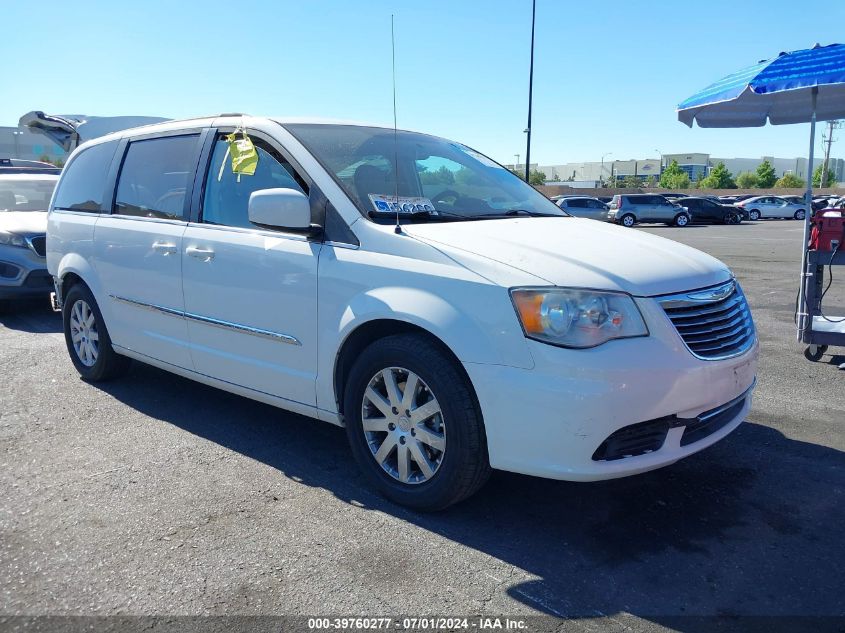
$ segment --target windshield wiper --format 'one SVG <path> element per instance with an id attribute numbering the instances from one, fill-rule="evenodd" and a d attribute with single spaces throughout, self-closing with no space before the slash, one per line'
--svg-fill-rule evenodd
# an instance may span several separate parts
<path id="1" fill-rule="evenodd" d="M 523 215 L 531 217 L 567 217 L 562 214 L 553 214 L 533 211 L 525 209 L 512 209 L 507 211 L 502 215 L 509 216 L 516 216 Z"/>

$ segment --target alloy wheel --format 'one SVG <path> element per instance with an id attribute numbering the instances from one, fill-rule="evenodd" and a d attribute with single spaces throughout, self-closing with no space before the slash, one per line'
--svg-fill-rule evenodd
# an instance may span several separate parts
<path id="1" fill-rule="evenodd" d="M 84 300 L 80 299 L 72 305 L 70 316 L 70 325 L 71 339 L 75 353 L 82 364 L 90 368 L 96 364 L 99 354 L 99 335 L 93 310 Z"/>
<path id="2" fill-rule="evenodd" d="M 372 456 L 384 471 L 399 482 L 407 484 L 419 484 L 430 480 L 442 464 L 446 446 L 446 428 L 441 408 L 435 396 L 423 380 L 413 372 L 399 367 L 389 367 L 375 374 L 368 383 L 363 397 L 361 417 L 364 434 Z"/>

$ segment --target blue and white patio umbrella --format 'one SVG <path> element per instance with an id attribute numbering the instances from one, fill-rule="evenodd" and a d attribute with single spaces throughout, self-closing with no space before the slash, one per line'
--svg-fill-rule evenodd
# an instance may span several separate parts
<path id="1" fill-rule="evenodd" d="M 822 46 L 817 44 L 812 48 L 783 53 L 772 59 L 763 61 L 726 77 L 683 101 L 677 108 L 678 120 L 692 127 L 694 120 L 701 127 L 739 128 L 764 126 L 767 122 L 776 125 L 810 122 L 810 143 L 806 200 L 808 212 L 805 216 L 802 249 L 801 282 L 799 286 L 799 301 L 798 336 L 807 326 L 807 312 L 804 300 L 804 274 L 806 270 L 806 254 L 809 235 L 816 120 L 845 119 L 845 44 L 835 44 Z"/>

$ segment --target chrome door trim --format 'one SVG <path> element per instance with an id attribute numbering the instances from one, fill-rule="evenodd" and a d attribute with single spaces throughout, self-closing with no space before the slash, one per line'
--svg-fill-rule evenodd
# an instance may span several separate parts
<path id="1" fill-rule="evenodd" d="M 293 336 L 281 333 L 205 316 L 174 309 L 159 305 L 142 302 L 128 298 L 109 294 L 111 298 L 117 301 L 169 315 L 222 328 L 269 339 L 291 345 L 302 346 L 301 342 Z"/>

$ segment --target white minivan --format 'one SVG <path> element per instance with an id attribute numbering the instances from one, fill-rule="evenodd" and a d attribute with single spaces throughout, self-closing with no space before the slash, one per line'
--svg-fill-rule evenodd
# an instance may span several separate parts
<path id="1" fill-rule="evenodd" d="M 492 468 L 563 480 L 590 481 L 632 475 L 670 464 L 721 440 L 741 423 L 750 407 L 758 354 L 755 328 L 742 290 L 726 265 L 695 249 L 648 234 L 571 216 L 499 164 L 465 145 L 429 135 L 363 125 L 225 115 L 137 128 L 85 143 L 70 156 L 50 206 L 46 262 L 55 282 L 70 357 L 84 380 L 115 378 L 134 359 L 225 390 L 345 427 L 354 457 L 369 480 L 391 500 L 419 509 L 440 509 L 467 497 L 483 485 Z M 228 135 L 253 142 L 252 172 L 240 166 L 245 146 Z"/>

